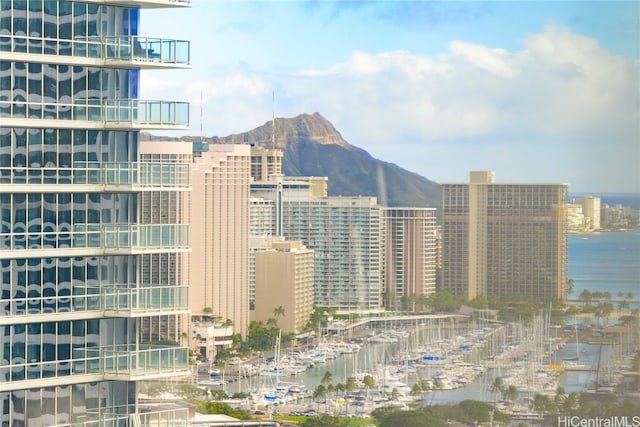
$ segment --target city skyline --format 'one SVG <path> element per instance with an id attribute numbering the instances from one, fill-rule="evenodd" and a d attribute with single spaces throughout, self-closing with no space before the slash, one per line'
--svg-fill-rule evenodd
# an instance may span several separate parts
<path id="1" fill-rule="evenodd" d="M 142 94 L 148 98 L 174 97 L 191 101 L 192 136 L 200 133 L 200 98 L 203 102 L 203 135 L 221 136 L 248 131 L 276 117 L 292 117 L 302 113 L 319 112 L 334 124 L 348 142 L 366 150 L 372 155 L 438 182 L 464 182 L 468 170 L 495 170 L 508 182 L 567 182 L 572 192 L 640 192 L 640 127 L 640 91 L 637 80 L 640 52 L 639 2 L 280 2 L 274 1 L 238 2 L 194 0 L 190 9 L 169 17 L 146 10 L 142 11 L 145 33 L 192 40 L 192 68 L 177 75 L 171 70 L 151 73 L 142 80 Z"/>

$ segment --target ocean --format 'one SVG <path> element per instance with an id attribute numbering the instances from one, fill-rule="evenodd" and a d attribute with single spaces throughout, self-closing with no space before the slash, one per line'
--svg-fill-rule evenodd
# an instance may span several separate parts
<path id="1" fill-rule="evenodd" d="M 574 280 L 573 291 L 569 298 L 577 298 L 583 290 L 610 292 L 614 300 L 621 291 L 625 296 L 629 293 L 633 293 L 633 300 L 640 300 L 640 228 L 631 231 L 621 232 L 607 232 L 584 234 L 573 234 L 568 236 L 568 272 L 567 277 Z"/>

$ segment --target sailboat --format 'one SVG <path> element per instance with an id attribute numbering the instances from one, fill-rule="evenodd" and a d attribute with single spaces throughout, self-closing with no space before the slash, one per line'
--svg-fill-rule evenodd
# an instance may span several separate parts
<path id="1" fill-rule="evenodd" d="M 576 355 L 574 356 L 563 357 L 563 360 L 570 361 L 575 361 L 579 360 L 579 352 L 580 354 L 579 347 L 578 330 L 577 325 L 574 325 L 575 330 L 576 348 Z"/>
<path id="2" fill-rule="evenodd" d="M 579 358 L 580 350 L 580 346 L 578 338 L 578 330 L 577 325 L 575 325 L 576 347 L 576 356 L 563 358 L 564 362 L 563 363 L 563 367 L 565 371 L 592 371 L 594 368 L 590 365 L 578 362 Z"/>
<path id="3" fill-rule="evenodd" d="M 606 363 L 603 365 L 601 362 L 602 356 L 602 352 L 603 344 L 600 344 L 598 358 L 597 360 L 596 377 L 592 384 L 585 390 L 589 393 L 604 394 L 614 393 L 616 384 L 612 382 L 608 370 L 608 364 Z"/>

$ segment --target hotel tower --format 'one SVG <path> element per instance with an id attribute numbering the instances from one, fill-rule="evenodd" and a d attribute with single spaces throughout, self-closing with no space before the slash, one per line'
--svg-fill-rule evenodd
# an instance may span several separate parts
<path id="1" fill-rule="evenodd" d="M 520 296 L 548 301 L 565 298 L 566 289 L 567 197 L 568 186 L 564 184 L 496 183 L 493 172 L 484 171 L 470 172 L 470 183 L 449 183 L 442 186 L 443 289 L 472 299 L 481 296 Z"/>
<path id="2" fill-rule="evenodd" d="M 140 161 L 138 139 L 140 130 L 189 129 L 188 104 L 170 101 L 144 100 L 137 98 L 141 69 L 184 68 L 189 67 L 189 42 L 139 36 L 139 8 L 189 6 L 188 2 L 177 0 L 1 0 L 0 5 L 0 227 L 0 423 L 4 426 L 137 426 L 186 424 L 186 410 L 157 408 L 145 410 L 138 400 L 140 381 L 188 373 L 188 349 L 177 346 L 161 346 L 143 340 L 141 324 L 147 316 L 179 316 L 188 312 L 187 283 L 163 280 L 167 276 L 151 270 L 162 269 L 190 250 L 188 225 L 162 220 L 151 222 L 140 212 L 144 192 L 181 192 L 189 190 L 189 164 Z"/>

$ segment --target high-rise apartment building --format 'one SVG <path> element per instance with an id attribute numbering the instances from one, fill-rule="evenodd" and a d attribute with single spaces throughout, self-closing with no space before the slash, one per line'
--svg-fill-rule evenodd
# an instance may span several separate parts
<path id="1" fill-rule="evenodd" d="M 355 197 L 301 198 L 289 199 L 285 193 L 283 201 L 283 235 L 289 240 L 300 240 L 307 247 L 315 251 L 314 301 L 317 306 L 335 308 L 341 310 L 378 310 L 382 308 L 383 269 L 383 251 L 384 231 L 381 208 L 374 197 Z"/>
<path id="2" fill-rule="evenodd" d="M 600 230 L 601 226 L 601 199 L 598 197 L 589 196 L 582 198 L 573 200 L 573 203 L 578 204 L 582 206 L 582 212 L 585 218 L 585 229 L 588 231 L 596 231 Z"/>
<path id="3" fill-rule="evenodd" d="M 220 316 L 233 322 L 235 332 L 246 338 L 249 325 L 249 286 L 248 282 L 249 262 L 249 196 L 251 151 L 249 145 L 209 144 L 208 150 L 200 152 L 200 157 L 194 158 L 192 169 L 191 242 L 192 246 L 191 269 L 190 305 L 193 313 L 203 313 L 205 308 L 211 308 L 213 316 Z"/>
<path id="4" fill-rule="evenodd" d="M 147 426 L 187 421 L 186 410 L 140 410 L 138 396 L 140 381 L 188 373 L 188 348 L 141 344 L 141 320 L 150 315 L 180 315 L 188 311 L 184 283 L 157 281 L 141 274 L 144 256 L 188 252 L 188 225 L 169 221 L 145 221 L 140 214 L 141 195 L 148 191 L 181 191 L 188 186 L 188 167 L 140 161 L 138 141 L 140 129 L 189 129 L 188 103 L 137 99 L 140 69 L 189 67 L 189 42 L 139 36 L 139 7 L 188 6 L 186 1 L 158 0 L 4 0 L 0 2 L 0 273 L 0 324 L 2 339 L 0 350 L 0 416 L 1 425 L 128 425 Z"/>
<path id="5" fill-rule="evenodd" d="M 567 184 L 537 184 L 495 183 L 493 172 L 470 172 L 470 183 L 442 184 L 443 285 L 443 289 L 472 298 L 482 295 L 489 296 L 513 296 L 518 295 L 545 300 L 565 298 L 566 288 Z"/>
<path id="6" fill-rule="evenodd" d="M 314 308 L 313 294 L 314 280 L 314 252 L 297 241 L 273 241 L 271 249 L 255 252 L 255 309 L 252 315 L 252 320 L 266 322 L 271 318 L 275 318 L 284 332 L 301 332 L 309 320 Z"/>
<path id="7" fill-rule="evenodd" d="M 267 181 L 273 176 L 278 176 L 282 175 L 282 165 L 283 151 L 278 149 L 269 149 L 258 146 L 251 146 L 251 175 L 254 181 Z"/>
<path id="8" fill-rule="evenodd" d="M 434 294 L 436 285 L 436 223 L 435 208 L 383 208 L 383 217 L 385 232 L 384 280 L 387 309 L 411 309 L 420 303 L 419 298 Z"/>

